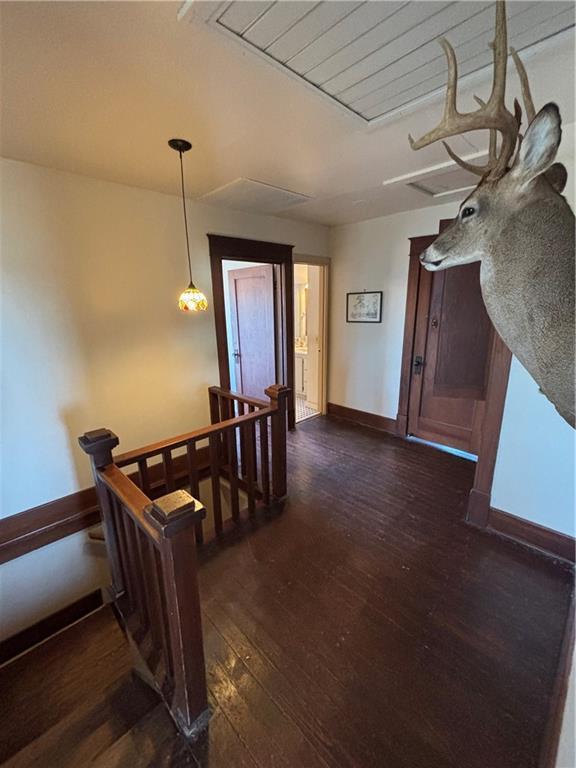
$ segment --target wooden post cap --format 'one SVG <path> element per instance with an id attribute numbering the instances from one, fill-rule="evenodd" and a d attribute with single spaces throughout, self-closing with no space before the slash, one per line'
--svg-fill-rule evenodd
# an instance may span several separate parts
<path id="1" fill-rule="evenodd" d="M 150 522 L 168 538 L 185 528 L 202 520 L 206 517 L 206 509 L 202 503 L 185 490 L 178 490 L 158 498 L 144 510 L 145 515 Z"/>
<path id="2" fill-rule="evenodd" d="M 279 384 L 273 384 L 265 390 L 267 396 L 272 399 L 278 399 L 282 395 L 286 395 L 290 392 L 290 388 L 286 386 Z"/>
<path id="3" fill-rule="evenodd" d="M 101 468 L 112 463 L 112 450 L 119 445 L 119 438 L 110 430 L 103 428 L 90 431 L 78 438 L 79 445 L 85 452 L 93 457 L 94 463 L 97 468 Z"/>

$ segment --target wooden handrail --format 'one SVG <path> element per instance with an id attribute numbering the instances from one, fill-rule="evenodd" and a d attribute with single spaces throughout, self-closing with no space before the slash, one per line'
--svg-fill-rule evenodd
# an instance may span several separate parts
<path id="1" fill-rule="evenodd" d="M 104 483 L 121 502 L 125 509 L 145 534 L 158 544 L 159 538 L 157 530 L 150 523 L 144 514 L 151 501 L 133 481 L 113 463 L 98 471 L 98 475 Z"/>
<path id="2" fill-rule="evenodd" d="M 234 525 L 241 520 L 240 491 L 245 494 L 248 516 L 254 517 L 261 502 L 268 508 L 286 497 L 286 406 L 289 390 L 281 385 L 271 385 L 266 391 L 269 403 L 215 387 L 209 389 L 211 425 L 113 457 L 112 451 L 120 444 L 117 436 L 108 429 L 92 430 L 78 439 L 81 447 L 91 458 L 94 479 L 100 505 L 112 580 L 112 595 L 119 614 L 152 684 L 164 699 L 176 723 L 186 737 L 193 738 L 206 727 L 209 715 L 204 664 L 200 601 L 198 588 L 196 548 L 204 542 L 203 524 L 207 512 L 199 499 L 200 487 L 199 441 L 208 440 L 208 469 L 211 482 L 211 504 L 215 535 L 219 538 L 225 533 L 224 506 L 222 502 L 222 481 L 228 484 L 229 511 Z M 156 476 L 160 476 L 165 495 L 151 501 L 157 487 Z M 128 476 L 120 467 L 138 464 L 138 472 Z M 193 493 L 176 489 L 182 478 Z M 172 451 L 186 447 L 186 454 L 174 457 Z M 158 456 L 162 461 L 149 467 L 147 460 Z"/>
<path id="3" fill-rule="evenodd" d="M 112 579 L 112 594 L 118 613 L 131 640 L 132 649 L 138 658 L 138 666 L 147 680 L 163 698 L 178 727 L 186 737 L 194 739 L 207 726 L 210 712 L 208 706 L 203 646 L 202 625 L 197 573 L 195 527 L 205 518 L 205 507 L 185 490 L 173 491 L 153 501 L 113 463 L 112 451 L 119 439 L 109 430 L 101 429 L 84 434 L 79 440 L 81 447 L 91 458 L 96 488 L 101 508 Z"/>
<path id="4" fill-rule="evenodd" d="M 262 399 L 246 396 L 239 393 L 216 386 L 211 386 L 208 391 L 229 400 L 233 400 L 262 409 L 269 407 L 270 403 Z"/>
<path id="5" fill-rule="evenodd" d="M 139 460 L 151 457 L 160 454 L 165 450 L 173 450 L 184 446 L 190 442 L 197 442 L 204 439 L 208 439 L 212 435 L 223 433 L 235 429 L 242 424 L 260 419 L 274 413 L 276 408 L 268 407 L 257 411 L 210 425 L 204 428 L 196 430 L 124 453 L 114 457 L 114 462 L 118 468 L 135 463 Z"/>

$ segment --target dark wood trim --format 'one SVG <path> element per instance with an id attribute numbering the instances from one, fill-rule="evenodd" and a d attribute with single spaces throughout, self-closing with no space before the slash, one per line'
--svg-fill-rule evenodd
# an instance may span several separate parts
<path id="1" fill-rule="evenodd" d="M 391 418 L 358 410 L 329 402 L 327 405 L 327 414 L 331 416 L 349 421 L 359 425 L 366 426 L 395 435 L 397 434 L 397 425 L 395 420 Z"/>
<path id="2" fill-rule="evenodd" d="M 0 520 L 0 565 L 60 539 L 100 523 L 100 512 L 94 486 L 88 488 Z M 162 464 L 149 466 L 150 496 L 155 498 L 166 490 L 162 475 Z M 186 456 L 178 456 L 173 459 L 174 480 L 177 486 L 188 483 L 188 468 Z M 198 452 L 198 469 L 200 478 L 207 476 L 209 460 L 207 448 L 200 448 Z M 128 474 L 133 481 L 138 482 L 138 471 Z"/>
<path id="3" fill-rule="evenodd" d="M 480 444 L 473 487 L 470 492 L 466 514 L 466 521 L 479 527 L 486 527 L 489 518 L 491 492 L 511 362 L 511 353 L 494 329 L 490 365 L 490 369 L 486 392 L 486 407 L 481 432 Z M 406 436 L 408 431 L 408 414 L 410 394 L 411 369 L 414 350 L 414 342 L 419 284 L 421 271 L 418 257 L 424 247 L 428 245 L 435 236 L 430 235 L 410 238 L 410 258 L 408 279 L 398 414 L 396 419 L 397 433 L 401 436 Z M 450 225 L 452 220 L 444 219 L 439 221 L 439 234 Z"/>
<path id="4" fill-rule="evenodd" d="M 0 642 L 0 664 L 3 664 L 24 652 L 92 612 L 103 605 L 102 591 L 96 590 L 54 613 L 31 626 Z"/>
<path id="5" fill-rule="evenodd" d="M 414 342 L 421 271 L 419 256 L 423 249 L 429 245 L 436 236 L 429 235 L 418 237 L 410 238 L 409 268 L 408 277 L 405 316 L 399 399 L 398 411 L 396 419 L 397 431 L 400 436 L 405 437 L 408 433 L 408 417 L 412 364 L 414 353 Z"/>
<path id="6" fill-rule="evenodd" d="M 489 375 L 486 393 L 486 405 L 483 422 L 473 487 L 470 493 L 466 517 L 467 521 L 480 527 L 485 527 L 489 518 L 491 493 L 502 422 L 512 355 L 494 328 Z"/>
<path id="7" fill-rule="evenodd" d="M 4 563 L 60 539 L 97 524 L 101 520 L 94 486 L 44 504 L 0 520 L 0 563 Z"/>
<path id="8" fill-rule="evenodd" d="M 548 555 L 565 560 L 571 563 L 576 563 L 576 540 L 570 536 L 495 508 L 490 508 L 486 525 L 484 526 L 488 531 L 496 533 L 540 551 Z"/>
<path id="9" fill-rule="evenodd" d="M 287 260 L 292 258 L 293 245 L 212 234 L 207 235 L 209 241 L 211 254 L 217 255 L 220 260 L 253 261 L 272 264 L 283 263 Z"/>
<path id="10" fill-rule="evenodd" d="M 295 425 L 294 354 L 293 277 L 293 246 L 284 244 L 231 237 L 214 234 L 208 234 L 210 253 L 212 286 L 220 386 L 225 389 L 230 389 L 230 380 L 228 346 L 226 326 L 222 260 L 231 260 L 266 263 L 280 266 L 281 274 L 280 294 L 281 298 L 281 320 L 280 329 L 282 338 L 281 349 L 283 366 L 286 372 L 286 382 L 269 382 L 283 384 L 290 388 L 287 413 L 289 429 L 293 429 Z"/>
<path id="11" fill-rule="evenodd" d="M 569 609 L 564 636 L 559 656 L 559 661 L 552 693 L 550 712 L 543 740 L 542 748 L 538 764 L 539 768 L 557 768 L 557 759 L 569 684 L 569 679 L 574 652 L 575 638 L 575 596 L 573 591 Z"/>

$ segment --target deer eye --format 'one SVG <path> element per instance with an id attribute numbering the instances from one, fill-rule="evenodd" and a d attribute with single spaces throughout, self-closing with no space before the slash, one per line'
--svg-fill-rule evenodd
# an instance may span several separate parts
<path id="1" fill-rule="evenodd" d="M 462 210 L 461 217 L 463 218 L 467 218 L 475 214 L 477 210 L 473 207 L 468 206 L 470 207 L 466 207 Z"/>

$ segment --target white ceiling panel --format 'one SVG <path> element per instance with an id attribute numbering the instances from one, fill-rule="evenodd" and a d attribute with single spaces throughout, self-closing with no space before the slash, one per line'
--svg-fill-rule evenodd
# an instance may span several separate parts
<path id="1" fill-rule="evenodd" d="M 406 4 L 390 17 L 379 24 L 356 40 L 346 45 L 338 52 L 317 67 L 306 74 L 306 78 L 312 82 L 319 85 L 326 83 L 343 74 L 351 67 L 362 61 L 374 52 L 382 48 L 408 31 L 427 27 L 430 18 L 451 4 L 434 1 L 428 2 L 415 2 Z"/>
<path id="2" fill-rule="evenodd" d="M 290 69 L 300 74 L 305 75 L 311 70 L 371 29 L 385 19 L 391 16 L 406 3 L 404 2 L 354 2 L 356 7 L 353 13 L 343 19 L 312 41 L 299 53 L 287 62 Z"/>
<path id="3" fill-rule="evenodd" d="M 262 15 L 273 5 L 273 2 L 264 2 L 260 0 L 245 0 L 242 2 L 234 2 L 229 5 L 219 18 L 219 23 L 226 28 L 239 34 L 245 33 L 257 20 Z"/>
<path id="4" fill-rule="evenodd" d="M 291 30 L 294 24 L 310 13 L 318 3 L 308 2 L 302 0 L 292 1 L 287 2 L 275 2 L 249 29 L 242 37 L 260 49 L 264 50 Z"/>
<path id="5" fill-rule="evenodd" d="M 305 2 L 301 0 L 278 0 L 274 2 L 253 2 L 249 0 L 234 0 L 219 6 L 209 20 L 210 24 L 228 33 L 276 66 L 360 119 L 370 122 L 436 94 L 446 81 L 446 62 L 438 43 L 438 38 L 447 37 L 456 50 L 461 78 L 491 65 L 492 55 L 489 47 L 494 35 L 495 3 L 491 0 L 416 0 L 401 2 L 389 2 L 382 0 L 324 0 L 317 2 Z M 539 2 L 509 2 L 507 6 L 509 43 L 521 51 L 574 26 L 575 5 L 569 0 Z"/>
<path id="6" fill-rule="evenodd" d="M 338 94 L 339 98 L 344 100 L 356 110 L 361 112 L 379 103 L 390 94 L 391 87 L 397 92 L 422 81 L 422 78 L 446 71 L 446 60 L 436 38 L 423 45 Z M 494 32 L 493 28 L 494 18 L 493 8 L 489 7 L 449 31 L 449 39 L 456 52 L 460 63 L 464 51 L 467 58 L 482 52 L 486 52 L 488 61 L 491 55 L 487 48 L 488 44 L 493 38 Z M 511 5 L 509 14 L 517 16 L 521 12 L 525 13 L 532 7 L 533 2 L 516 2 Z M 468 52 L 473 48 L 473 53 Z"/>
<path id="7" fill-rule="evenodd" d="M 358 5 L 356 1 L 350 2 L 341 1 L 337 2 L 321 2 L 304 17 L 295 24 L 279 39 L 267 48 L 267 52 L 278 61 L 285 62 L 295 57 L 316 40 L 327 30 L 333 28 L 337 22 L 357 10 Z"/>
<path id="8" fill-rule="evenodd" d="M 446 82 L 446 59 L 442 56 L 439 62 L 425 68 L 425 73 L 419 73 L 414 86 L 406 87 L 407 82 L 397 84 L 375 107 L 362 110 L 361 115 L 370 121 L 392 110 L 408 104 L 444 86 Z M 549 6 L 562 4 L 560 3 L 533 3 L 541 6 L 532 10 L 530 17 L 523 19 L 523 30 L 518 34 L 509 34 L 509 44 L 521 50 L 533 43 L 535 16 L 537 14 L 542 17 L 538 23 L 539 34 L 542 40 L 564 29 L 574 25 L 574 13 L 573 9 L 563 11 L 559 14 L 550 17 Z M 493 38 L 493 31 L 484 34 L 482 39 L 485 43 L 484 49 L 474 54 L 474 50 L 478 47 L 472 42 L 467 48 L 468 55 L 461 58 L 458 51 L 459 76 L 463 77 L 490 65 L 492 61 L 492 52 L 486 48 Z M 462 52 L 466 54 L 466 46 Z M 434 70 L 438 70 L 438 74 L 434 74 Z"/>

